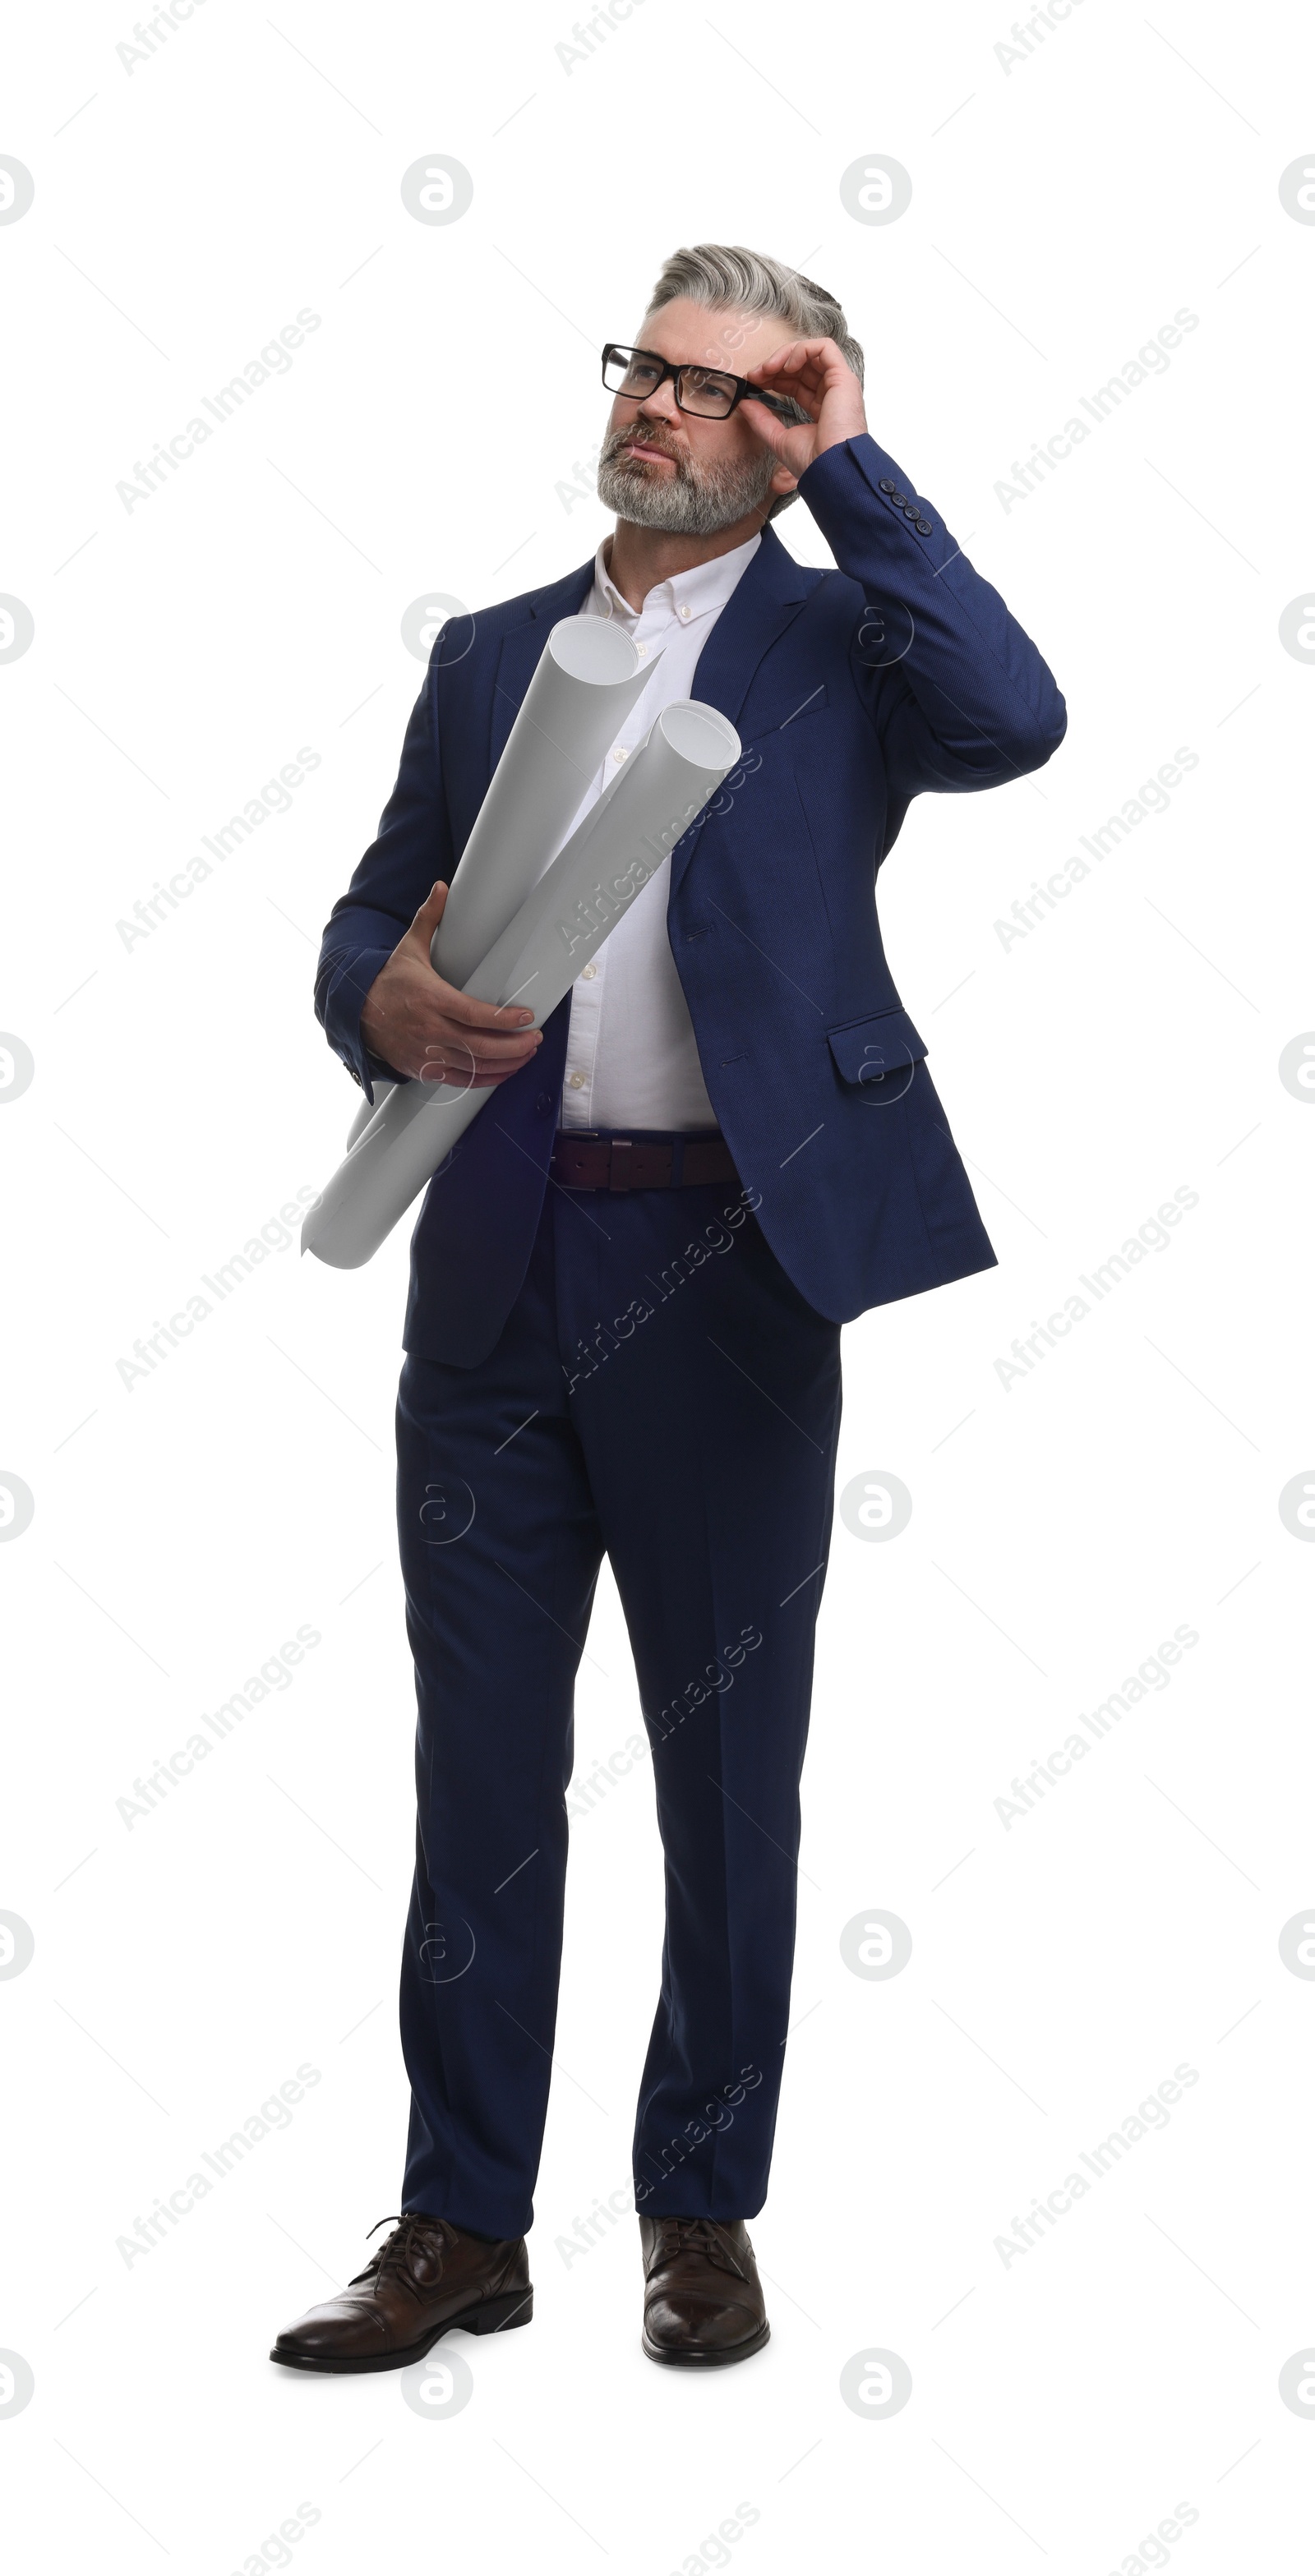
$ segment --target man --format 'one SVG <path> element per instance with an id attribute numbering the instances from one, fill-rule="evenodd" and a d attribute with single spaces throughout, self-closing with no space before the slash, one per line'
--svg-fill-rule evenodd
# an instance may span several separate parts
<path id="1" fill-rule="evenodd" d="M 1044 764 L 1065 733 L 1064 703 L 1035 648 L 865 425 L 860 351 L 834 298 L 771 258 L 706 244 L 666 263 L 633 347 L 608 348 L 603 376 L 616 392 L 598 476 L 616 533 L 561 582 L 447 625 L 437 640 L 379 833 L 326 927 L 316 1003 L 330 1042 L 371 1098 L 374 1078 L 494 1083 L 497 1091 L 431 1184 L 415 1231 L 398 1413 L 399 1531 L 418 1698 L 416 1870 L 402 1972 L 401 2025 L 413 2105 L 399 2225 L 350 2289 L 279 2336 L 274 2359 L 325 2372 L 399 2367 L 456 2324 L 484 2333 L 527 2322 L 532 2308 L 525 2246 L 551 2073 L 567 1845 L 573 1685 L 602 1553 L 611 1559 L 636 1663 L 667 1869 L 663 1973 L 633 2138 L 649 2356 L 682 2367 L 735 2363 L 762 2347 L 769 2328 L 746 2226 L 765 2198 L 789 2010 L 802 1764 L 840 1411 L 839 1325 L 865 1309 L 990 1267 L 995 1259 L 880 942 L 873 880 L 915 793 L 1002 784 Z M 732 719 L 745 756 L 547 1021 L 466 1000 L 428 962 L 446 890 L 551 625 L 577 612 L 618 618 L 656 669 L 580 810 L 675 697 L 697 696 Z M 840 569 L 801 568 L 767 525 L 799 494 Z"/>

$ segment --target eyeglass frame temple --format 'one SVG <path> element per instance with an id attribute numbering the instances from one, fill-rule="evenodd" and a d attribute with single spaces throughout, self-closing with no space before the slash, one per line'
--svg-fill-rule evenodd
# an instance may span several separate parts
<path id="1" fill-rule="evenodd" d="M 688 416 L 729 418 L 741 400 L 747 398 L 759 401 L 786 425 L 802 425 L 794 420 L 793 411 L 803 409 L 798 404 L 791 406 L 788 400 L 765 392 L 729 370 L 712 369 L 708 371 L 727 376 L 736 389 L 728 411 L 721 415 L 702 415 L 691 411 Z M 687 368 L 704 363 L 692 361 L 675 363 L 662 361 L 659 353 L 609 342 L 602 351 L 602 378 L 606 391 L 620 391 L 606 385 L 606 367 L 611 353 L 645 357 L 661 365 L 663 371 L 652 391 L 656 391 L 670 377 L 673 381 Z M 687 410 L 676 390 L 675 397 L 678 409 Z"/>

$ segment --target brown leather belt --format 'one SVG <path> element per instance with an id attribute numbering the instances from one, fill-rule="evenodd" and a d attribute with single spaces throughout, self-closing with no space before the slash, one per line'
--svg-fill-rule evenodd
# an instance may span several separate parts
<path id="1" fill-rule="evenodd" d="M 639 1138 L 558 1131 L 549 1167 L 551 1177 L 565 1188 L 622 1191 L 641 1189 L 738 1183 L 739 1178 L 728 1147 L 721 1137 L 675 1134 Z"/>

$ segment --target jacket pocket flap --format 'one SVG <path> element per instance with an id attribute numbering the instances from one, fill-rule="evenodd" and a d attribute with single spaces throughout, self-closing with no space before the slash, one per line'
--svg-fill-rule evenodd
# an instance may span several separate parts
<path id="1" fill-rule="evenodd" d="M 828 1031 L 831 1052 L 843 1080 L 856 1083 L 877 1083 L 889 1074 L 899 1076 L 929 1052 L 907 1013 L 897 1006 Z"/>

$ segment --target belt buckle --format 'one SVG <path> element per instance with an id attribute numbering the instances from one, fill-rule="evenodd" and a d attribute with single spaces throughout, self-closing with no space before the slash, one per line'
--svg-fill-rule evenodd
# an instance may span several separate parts
<path id="1" fill-rule="evenodd" d="M 610 1141 L 608 1182 L 607 1186 L 611 1192 L 628 1192 L 631 1187 L 631 1168 L 632 1140 L 614 1137 Z"/>

